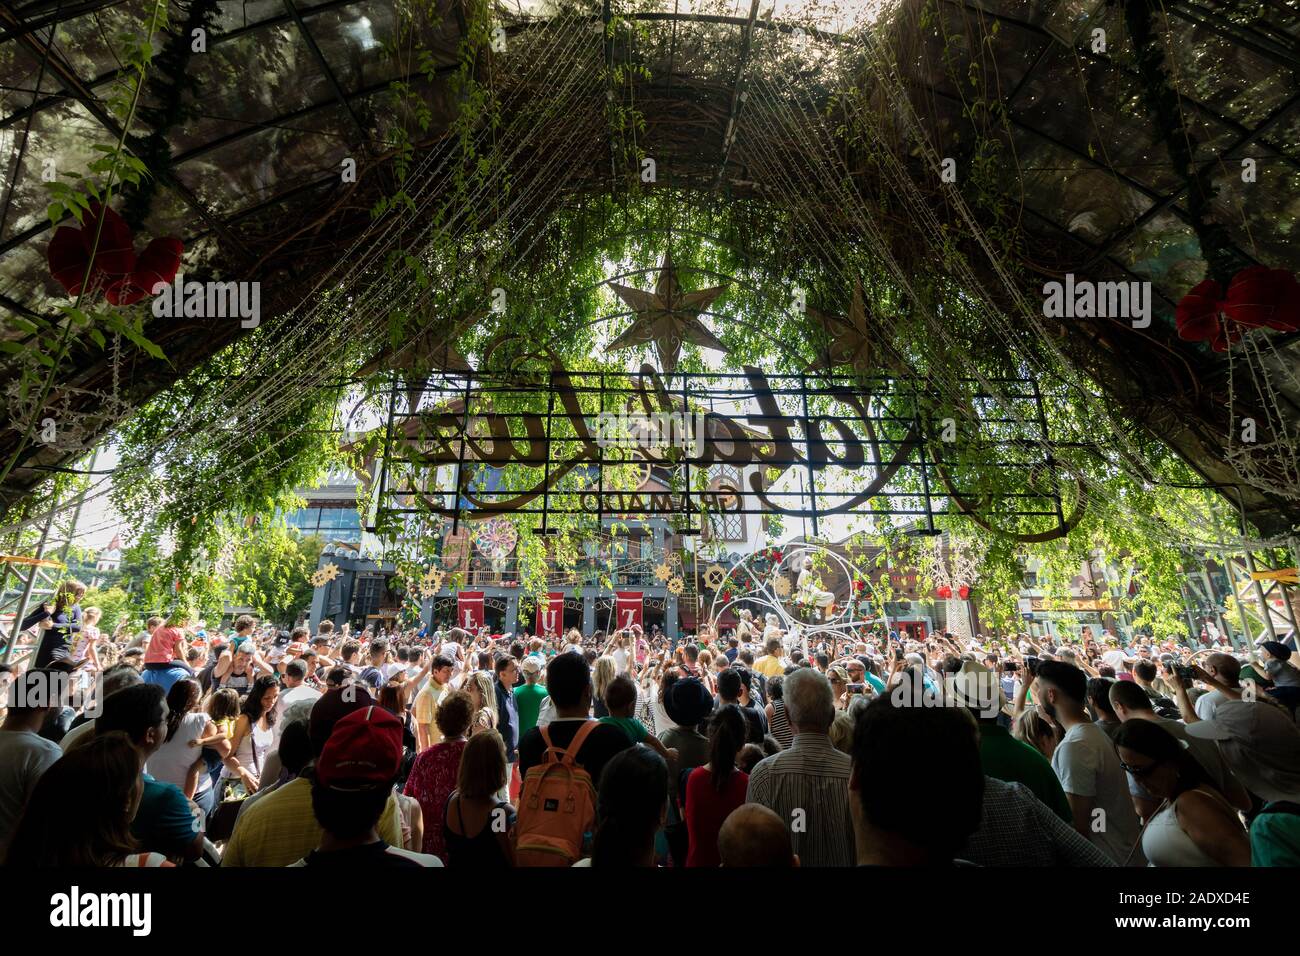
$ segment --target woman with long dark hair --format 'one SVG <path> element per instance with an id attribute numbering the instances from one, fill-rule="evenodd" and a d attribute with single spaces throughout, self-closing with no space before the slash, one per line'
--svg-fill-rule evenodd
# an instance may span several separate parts
<path id="1" fill-rule="evenodd" d="M 143 794 L 139 752 L 124 732 L 100 733 L 71 749 L 40 777 L 30 796 L 11 841 L 5 862 L 8 867 L 172 867 L 160 853 L 140 853 L 129 828 Z"/>
<path id="2" fill-rule="evenodd" d="M 597 867 L 650 867 L 655 865 L 655 835 L 666 819 L 668 776 L 667 763 L 654 751 L 641 745 L 622 750 L 608 762 L 602 772 L 597 795 L 597 824 L 591 858 L 574 865 Z"/>
<path id="3" fill-rule="evenodd" d="M 747 724 L 740 707 L 734 703 L 722 707 L 711 717 L 709 731 L 710 753 L 708 765 L 695 768 L 687 779 L 684 813 L 689 839 L 689 848 L 686 861 L 687 867 L 716 867 L 721 865 L 717 842 L 718 833 L 727 816 L 745 801 L 749 775 L 737 769 L 736 760 L 746 741 Z"/>
<path id="4" fill-rule="evenodd" d="M 148 760 L 147 770 L 155 779 L 176 785 L 207 814 L 216 807 L 217 798 L 211 775 L 204 771 L 205 761 L 201 752 L 204 742 L 215 748 L 223 759 L 230 751 L 229 742 L 220 738 L 216 723 L 201 709 L 202 693 L 197 679 L 185 678 L 173 684 L 166 697 L 168 712 L 166 741 Z"/>
<path id="5" fill-rule="evenodd" d="M 261 769 L 274 740 L 275 706 L 279 691 L 277 677 L 264 674 L 256 679 L 244 700 L 241 713 L 235 724 L 230 742 L 231 754 L 225 759 L 222 774 L 223 781 L 241 784 L 247 794 L 255 793 L 260 786 Z"/>
<path id="6" fill-rule="evenodd" d="M 1123 769 L 1162 802 L 1147 822 L 1139 839 L 1144 855 L 1152 866 L 1250 866 L 1251 858 L 1249 838 L 1236 811 L 1214 785 L 1199 761 L 1174 736 L 1154 721 L 1131 719 L 1124 722 L 1116 734 L 1114 743 Z"/>

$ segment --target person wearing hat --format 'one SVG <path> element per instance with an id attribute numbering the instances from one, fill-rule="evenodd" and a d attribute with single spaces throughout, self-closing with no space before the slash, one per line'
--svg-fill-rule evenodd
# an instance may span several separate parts
<path id="1" fill-rule="evenodd" d="M 1228 766 L 1247 790 L 1267 802 L 1250 826 L 1251 861 L 1254 866 L 1300 866 L 1300 730 L 1283 709 L 1270 702 L 1228 699 L 1218 705 L 1214 719 L 1189 722 L 1185 730 L 1190 737 L 1214 741 Z"/>
<path id="2" fill-rule="evenodd" d="M 1260 646 L 1263 653 L 1258 658 L 1266 674 L 1275 687 L 1300 687 L 1300 669 L 1290 662 L 1292 652 L 1284 643 L 1274 640 L 1264 641 Z"/>
<path id="3" fill-rule="evenodd" d="M 392 795 L 392 788 L 401 768 L 403 756 L 402 724 L 392 713 L 377 705 L 367 705 L 337 721 L 316 763 L 311 789 L 312 812 L 322 831 L 318 846 L 292 866 L 335 867 L 388 867 L 411 868 L 443 866 L 438 857 L 392 846 L 380 837 L 378 824 Z"/>
<path id="4" fill-rule="evenodd" d="M 222 857 L 222 867 L 255 866 L 283 867 L 302 859 L 322 842 L 322 828 L 313 813 L 311 773 L 304 774 L 285 784 L 240 814 Z M 371 697 L 357 685 L 350 684 L 326 692 L 311 708 L 308 727 L 313 759 L 319 761 L 336 725 L 350 713 L 375 705 Z M 402 846 L 401 816 L 397 804 L 390 794 L 378 823 L 379 836 L 392 846 Z"/>
<path id="5" fill-rule="evenodd" d="M 538 654 L 524 657 L 520 665 L 524 683 L 513 690 L 518 712 L 520 738 L 530 730 L 537 726 L 538 717 L 543 701 L 547 699 L 548 695 L 545 685 L 541 683 L 544 661 Z"/>

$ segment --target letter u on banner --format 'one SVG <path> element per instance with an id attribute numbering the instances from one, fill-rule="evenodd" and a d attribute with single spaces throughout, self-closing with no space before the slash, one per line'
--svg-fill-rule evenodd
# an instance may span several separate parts
<path id="1" fill-rule="evenodd" d="M 643 608 L 643 592 L 616 592 L 616 609 L 617 627 L 621 629 L 629 628 L 634 624 L 643 626 L 642 616 Z"/>
<path id="2" fill-rule="evenodd" d="M 484 625 L 484 591 L 460 591 L 458 595 L 458 625 L 469 631 L 475 632 Z"/>
<path id="3" fill-rule="evenodd" d="M 543 637 L 557 636 L 561 631 L 563 626 L 564 597 L 562 592 L 550 592 L 546 603 L 537 605 L 536 634 Z"/>

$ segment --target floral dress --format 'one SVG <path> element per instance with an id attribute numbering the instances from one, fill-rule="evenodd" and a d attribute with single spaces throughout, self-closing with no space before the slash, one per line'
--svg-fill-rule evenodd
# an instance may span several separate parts
<path id="1" fill-rule="evenodd" d="M 467 741 L 462 739 L 442 742 L 423 751 L 416 757 L 405 786 L 404 793 L 415 798 L 420 804 L 424 826 L 421 852 L 434 855 L 445 860 L 446 852 L 442 826 L 445 807 L 452 792 L 456 789 L 459 766 Z"/>

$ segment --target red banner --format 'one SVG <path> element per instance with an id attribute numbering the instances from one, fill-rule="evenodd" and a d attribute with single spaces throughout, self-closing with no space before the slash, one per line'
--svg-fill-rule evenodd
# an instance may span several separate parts
<path id="1" fill-rule="evenodd" d="M 460 591 L 458 595 L 458 607 L 457 622 L 459 626 L 475 635 L 484 624 L 484 591 Z"/>
<path id="2" fill-rule="evenodd" d="M 616 592 L 616 629 L 627 629 L 634 624 L 642 626 L 643 592 Z"/>
<path id="3" fill-rule="evenodd" d="M 536 617 L 536 636 L 543 637 L 550 637 L 559 635 L 563 628 L 564 618 L 564 596 L 562 592 L 550 592 L 548 596 L 548 600 L 546 604 L 538 603 Z"/>

